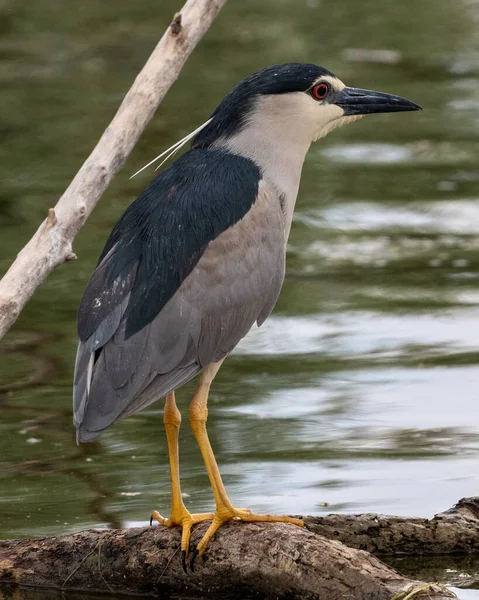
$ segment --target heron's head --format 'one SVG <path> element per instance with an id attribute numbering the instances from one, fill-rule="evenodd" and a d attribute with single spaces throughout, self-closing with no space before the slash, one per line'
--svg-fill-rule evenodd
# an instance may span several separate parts
<path id="1" fill-rule="evenodd" d="M 278 131 L 292 132 L 307 139 L 311 142 L 323 137 L 335 128 L 356 120 L 368 114 L 377 113 L 420 110 L 420 106 L 399 96 L 358 88 L 348 87 L 332 73 L 321 67 L 312 64 L 288 63 L 267 68 L 248 77 L 239 83 L 223 100 L 212 115 L 212 120 L 196 137 L 193 143 L 194 147 L 204 147 L 237 134 L 242 130 L 250 128 L 260 135 Z"/>

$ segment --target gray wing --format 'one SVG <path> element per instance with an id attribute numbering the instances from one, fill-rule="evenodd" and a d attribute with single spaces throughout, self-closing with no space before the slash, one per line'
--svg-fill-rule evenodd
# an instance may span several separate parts
<path id="1" fill-rule="evenodd" d="M 79 441 L 86 441 L 95 437 L 115 421 L 138 411 L 189 381 L 206 366 L 225 357 L 247 333 L 256 321 L 260 326 L 276 303 L 284 278 L 285 252 L 285 237 L 282 213 L 277 195 L 262 182 L 257 200 L 245 217 L 210 242 L 194 269 L 156 317 L 140 331 L 125 339 L 125 308 L 129 302 L 127 296 L 108 317 L 106 338 L 114 332 L 99 352 L 95 334 L 79 345 L 75 372 L 74 419 Z"/>

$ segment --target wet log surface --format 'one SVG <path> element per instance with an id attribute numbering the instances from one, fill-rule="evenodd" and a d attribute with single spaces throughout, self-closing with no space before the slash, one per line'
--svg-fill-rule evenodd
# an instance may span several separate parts
<path id="1" fill-rule="evenodd" d="M 361 549 L 379 555 L 433 555 L 470 554 L 479 553 L 479 497 L 462 499 L 452 508 L 435 516 L 431 519 L 392 516 L 373 514 L 348 515 L 342 514 L 333 514 L 322 517 L 309 516 L 304 518 L 308 529 L 329 539 L 335 539 L 353 548 Z"/>
<path id="2" fill-rule="evenodd" d="M 401 575 L 361 548 L 389 554 L 422 554 L 473 553 L 479 550 L 479 498 L 462 499 L 456 507 L 431 519 L 410 519 L 380 515 L 332 515 L 325 517 L 304 517 L 309 530 L 282 524 L 249 524 L 233 522 L 223 527 L 211 542 L 204 558 L 197 559 L 194 572 L 185 573 L 182 568 L 180 552 L 180 530 L 161 527 L 85 531 L 65 536 L 37 539 L 8 540 L 0 542 L 0 581 L 2 585 L 138 595 L 160 598 L 205 598 L 240 599 L 257 598 L 272 599 L 333 600 L 343 598 L 362 600 L 389 600 L 412 586 L 418 588 L 423 584 Z M 443 599 L 451 596 L 441 587 L 429 587 L 426 593 L 429 598 Z M 207 524 L 202 524 L 195 529 L 192 536 L 192 544 L 199 542 Z"/>

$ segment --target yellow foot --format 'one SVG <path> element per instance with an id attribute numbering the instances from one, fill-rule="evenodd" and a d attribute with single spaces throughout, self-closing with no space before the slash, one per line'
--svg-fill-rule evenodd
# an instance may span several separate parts
<path id="1" fill-rule="evenodd" d="M 211 524 L 194 551 L 190 563 L 191 570 L 194 571 L 194 562 L 197 556 L 203 555 L 210 540 L 220 527 L 225 523 L 231 520 L 240 520 L 244 522 L 277 522 L 293 524 L 300 527 L 304 527 L 304 523 L 302 520 L 286 516 L 277 516 L 265 514 L 256 514 L 247 509 L 239 509 L 232 507 L 221 507 L 221 509 L 217 509 L 215 513 Z"/>
<path id="2" fill-rule="evenodd" d="M 178 526 L 182 528 L 181 549 L 183 570 L 187 573 L 186 564 L 186 559 L 189 553 L 189 547 L 192 525 L 205 521 L 214 519 L 215 515 L 211 513 L 195 514 L 190 514 L 188 510 L 184 507 L 179 510 L 173 511 L 169 518 L 164 518 L 158 511 L 154 510 L 149 521 L 151 526 L 154 519 L 162 525 L 169 527 Z"/>

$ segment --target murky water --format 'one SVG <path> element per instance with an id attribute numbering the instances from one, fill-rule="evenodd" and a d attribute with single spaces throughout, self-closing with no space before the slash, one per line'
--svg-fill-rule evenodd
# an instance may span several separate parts
<path id="1" fill-rule="evenodd" d="M 375 116 L 336 132 L 313 147 L 307 161 L 289 247 L 287 280 L 273 316 L 243 341 L 221 370 L 211 393 L 209 431 L 230 496 L 236 504 L 260 511 L 306 513 L 369 511 L 428 516 L 451 506 L 461 497 L 479 493 L 479 291 L 479 69 L 478 2 L 474 0 L 347 0 L 231 1 L 186 66 L 128 162 L 75 242 L 79 260 L 59 268 L 37 293 L 3 344 L 0 368 L 0 537 L 61 534 L 87 527 L 146 524 L 153 507 L 169 512 L 169 482 L 161 403 L 111 428 L 95 442 L 76 448 L 71 420 L 71 377 L 76 346 L 75 315 L 81 293 L 113 223 L 153 175 L 151 170 L 130 181 L 130 174 L 204 120 L 227 90 L 244 76 L 268 64 L 296 60 L 316 62 L 332 70 L 349 84 L 402 94 L 425 106 L 422 113 Z M 4 270 L 73 177 L 104 128 L 180 2 L 100 3 L 86 0 L 72 10 L 69 1 L 0 1 L 0 270 Z M 186 425 L 181 432 L 182 482 L 189 508 L 200 512 L 211 507 L 212 496 L 197 447 Z M 458 586 L 453 569 L 443 565 L 436 576 Z M 189 385 L 177 395 L 184 411 L 193 388 Z M 471 564 L 465 572 L 477 583 L 477 571 Z M 479 598 L 471 589 L 464 598 Z"/>

